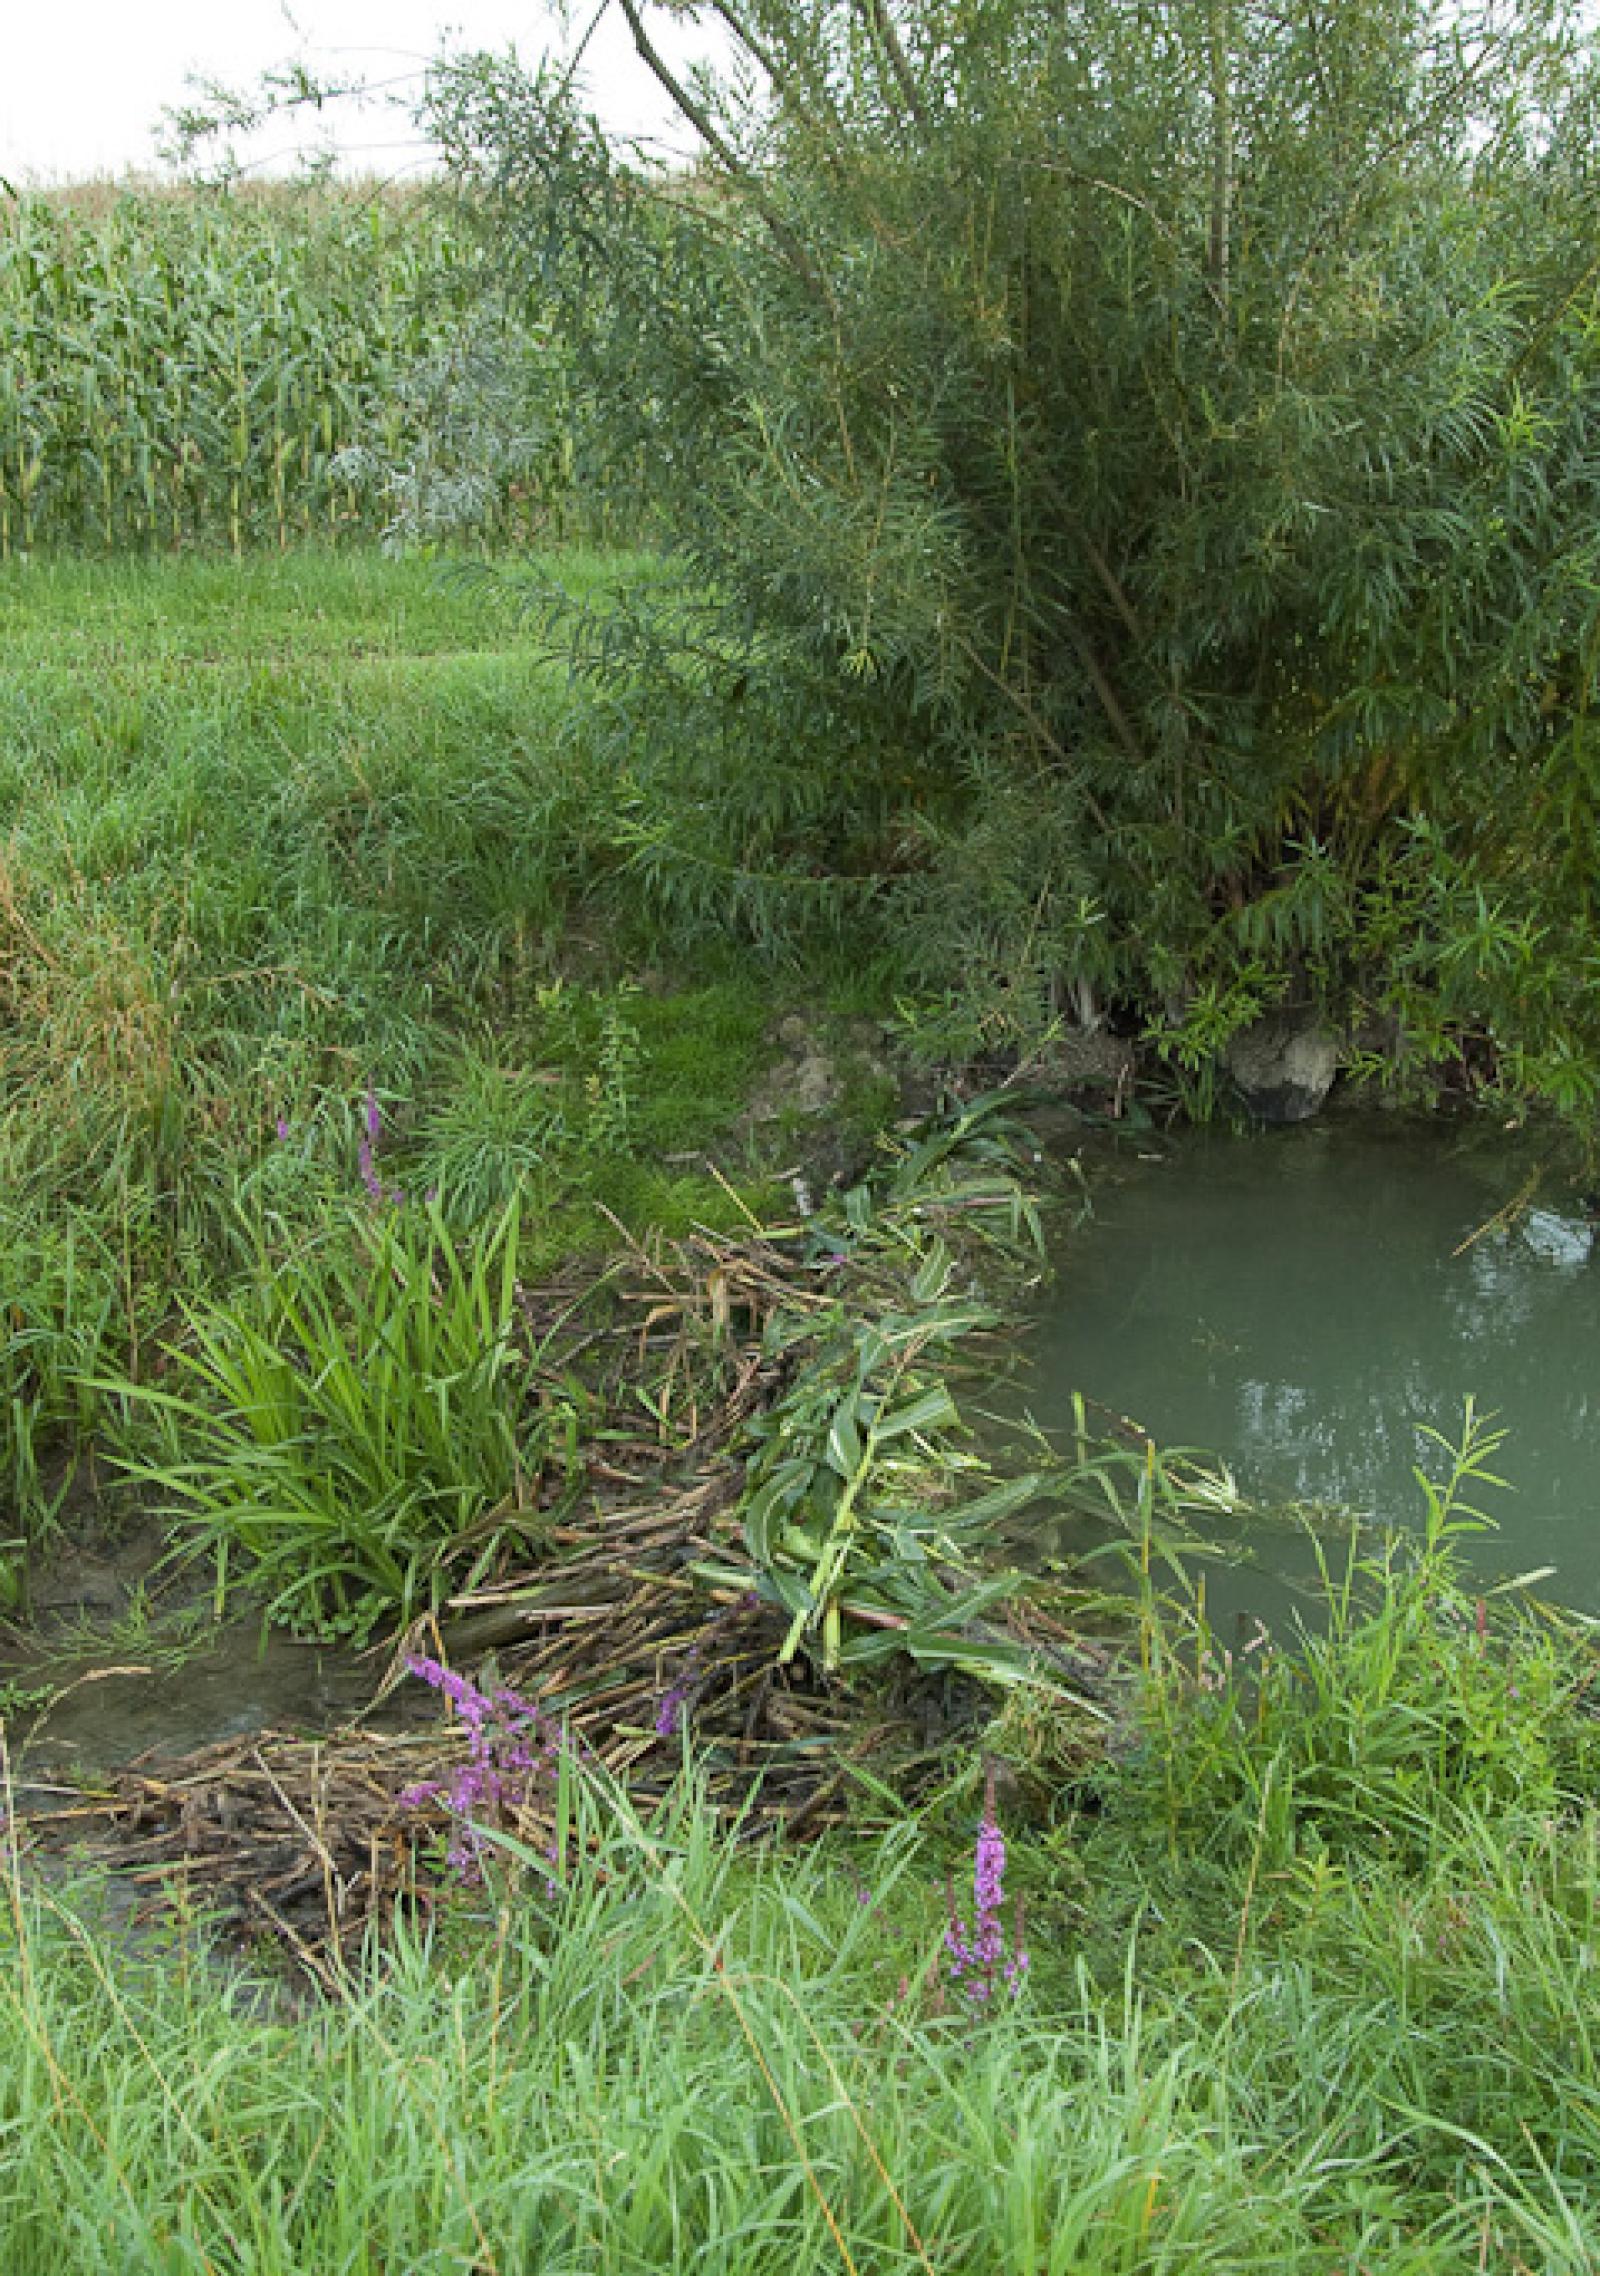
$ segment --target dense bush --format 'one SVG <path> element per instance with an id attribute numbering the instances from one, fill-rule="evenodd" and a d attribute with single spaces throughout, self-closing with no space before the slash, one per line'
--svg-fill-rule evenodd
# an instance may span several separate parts
<path id="1" fill-rule="evenodd" d="M 1352 0 L 1350 6 L 922 0 L 897 8 L 739 0 L 725 9 L 739 68 L 674 88 L 704 150 L 693 173 L 653 171 L 608 143 L 562 81 L 466 58 L 435 81 L 432 125 L 495 221 L 508 270 L 560 312 L 585 408 L 585 451 L 647 460 L 686 575 L 646 612 L 583 619 L 575 651 L 614 694 L 624 660 L 644 667 L 616 716 L 637 771 L 637 865 L 672 915 L 783 942 L 803 926 L 875 918 L 927 991 L 954 990 L 974 1031 L 1018 1035 L 1056 1018 L 1148 1027 L 1178 1064 L 1197 1064 L 1261 1005 L 1316 1000 L 1370 1044 L 1403 1031 L 1413 1067 L 1455 1062 L 1581 1110 L 1600 1079 L 1591 942 L 1597 481 L 1594 64 L 1573 7 Z M 654 786 L 664 753 L 704 794 L 670 822 Z"/>

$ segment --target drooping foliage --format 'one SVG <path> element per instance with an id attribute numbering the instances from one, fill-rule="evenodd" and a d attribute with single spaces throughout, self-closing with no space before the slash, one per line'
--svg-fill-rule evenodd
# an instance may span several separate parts
<path id="1" fill-rule="evenodd" d="M 608 142 L 566 80 L 466 58 L 434 82 L 432 126 L 495 220 L 509 271 L 561 312 L 585 410 L 578 459 L 643 464 L 684 574 L 637 605 L 569 624 L 578 658 L 610 684 L 635 667 L 615 716 L 636 774 L 635 856 L 643 882 L 685 926 L 736 924 L 773 943 L 821 920 L 863 926 L 972 1032 L 1020 1038 L 1059 1018 L 1148 1028 L 1178 1064 L 1197 1064 L 1262 1005 L 1308 1000 L 1419 1070 L 1447 1062 L 1582 1109 L 1600 1081 L 1590 930 L 1597 769 L 1588 715 L 1600 626 L 1600 321 L 1594 61 L 1571 5 L 1297 0 L 733 0 L 715 10 L 733 60 L 720 76 L 673 77 L 647 0 L 622 0 L 638 40 L 699 135 L 699 162 L 666 170 Z M 670 822 L 651 782 L 667 753 L 681 790 Z M 683 817 L 683 768 L 701 794 Z"/>

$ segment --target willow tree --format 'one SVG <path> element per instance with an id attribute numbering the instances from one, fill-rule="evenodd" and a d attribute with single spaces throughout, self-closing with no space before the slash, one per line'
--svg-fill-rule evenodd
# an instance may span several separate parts
<path id="1" fill-rule="evenodd" d="M 1348 1024 L 1397 1017 L 1423 1063 L 1449 1055 L 1580 1108 L 1595 1094 L 1600 1047 L 1592 936 L 1599 773 L 1588 727 L 1600 621 L 1600 305 L 1595 62 L 1577 8 L 1535 0 L 709 0 L 698 10 L 614 0 L 698 152 L 670 169 L 606 140 L 573 78 L 469 57 L 435 82 L 432 125 L 544 308 L 559 303 L 579 370 L 589 463 L 633 470 L 683 574 L 572 629 L 577 654 L 626 686 L 640 880 L 682 924 L 739 922 L 775 942 L 819 921 L 865 928 L 981 1031 L 1062 1017 L 1142 1026 L 1194 1063 L 1267 1002 L 1311 1000 Z M 660 40 L 666 13 L 716 24 L 721 68 L 680 74 Z M 672 767 L 671 815 L 652 787 Z"/>

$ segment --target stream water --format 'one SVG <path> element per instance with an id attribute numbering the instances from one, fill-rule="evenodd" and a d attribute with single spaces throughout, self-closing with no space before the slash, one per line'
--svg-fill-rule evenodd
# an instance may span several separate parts
<path id="1" fill-rule="evenodd" d="M 19 1797 L 48 1808 L 47 1796 L 151 1751 L 169 1757 L 209 1744 L 273 1728 L 306 1731 L 329 1730 L 369 1709 L 382 1664 L 343 1646 L 319 1645 L 264 1631 L 260 1618 L 239 1615 L 219 1624 L 206 1618 L 206 1606 L 162 1580 L 162 1535 L 148 1526 L 121 1537 L 94 1534 L 92 1499 L 77 1513 L 85 1533 L 62 1541 L 31 1578 L 29 1620 L 0 1632 L 0 1720 Z M 401 1685 L 380 1714 L 386 1726 L 433 1712 L 434 1702 L 410 1696 L 419 1686 Z"/>
<path id="2" fill-rule="evenodd" d="M 1572 1179 L 1502 1132 L 1349 1114 L 1290 1129 L 1142 1142 L 1095 1186 L 1094 1216 L 1065 1241 L 1047 1312 L 1036 1325 L 1026 1387 L 1031 1410 L 1042 1423 L 1070 1430 L 1074 1390 L 1135 1420 L 1162 1444 L 1208 1450 L 1229 1465 L 1242 1491 L 1263 1505 L 1338 1504 L 1388 1525 L 1420 1524 L 1423 1506 L 1413 1465 L 1439 1472 L 1442 1458 L 1423 1425 L 1458 1439 L 1467 1395 L 1509 1435 L 1494 1465 L 1508 1489 L 1474 1496 L 1497 1526 L 1470 1549 L 1486 1574 L 1556 1568 L 1544 1591 L 1575 1607 L 1600 1612 L 1600 1235 L 1580 1207 Z M 1302 1528 L 1268 1522 L 1246 1532 L 1246 1555 L 1207 1582 L 1213 1604 L 1271 1619 L 1314 1563 Z"/>

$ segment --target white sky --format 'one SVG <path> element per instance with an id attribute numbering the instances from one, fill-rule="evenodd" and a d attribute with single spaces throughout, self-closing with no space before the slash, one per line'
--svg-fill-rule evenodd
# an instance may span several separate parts
<path id="1" fill-rule="evenodd" d="M 574 38 L 544 0 L 13 0 L 0 54 L 0 175 L 17 185 L 155 168 L 156 132 L 163 107 L 184 100 L 186 75 L 196 72 L 233 83 L 248 82 L 267 67 L 299 56 L 316 69 L 378 80 L 416 72 L 437 52 L 442 35 L 474 47 L 515 47 L 531 62 L 549 47 L 567 53 Z M 633 52 L 620 11 L 611 6 L 585 56 L 585 72 L 602 113 L 619 131 L 656 135 L 681 148 L 688 132 L 668 129 L 668 106 Z M 384 174 L 400 172 L 426 159 L 402 115 L 369 109 L 301 128 L 282 124 L 248 155 L 266 164 L 291 155 L 296 137 L 334 139 L 354 164 Z M 586 29 L 595 0 L 573 0 L 578 30 Z M 694 49 L 683 34 L 662 42 L 676 57 Z"/>

